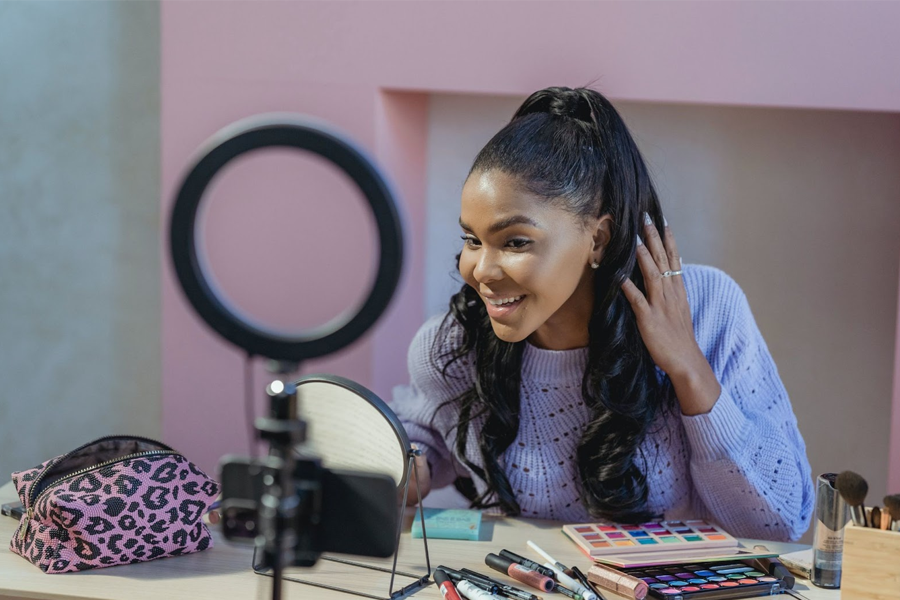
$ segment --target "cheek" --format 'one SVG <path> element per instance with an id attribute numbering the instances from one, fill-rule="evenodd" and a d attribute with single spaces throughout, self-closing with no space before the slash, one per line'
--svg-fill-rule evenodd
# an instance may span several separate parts
<path id="1" fill-rule="evenodd" d="M 469 285 L 477 288 L 477 283 L 474 279 L 475 260 L 469 252 L 463 250 L 459 262 L 459 272 L 464 281 Z"/>

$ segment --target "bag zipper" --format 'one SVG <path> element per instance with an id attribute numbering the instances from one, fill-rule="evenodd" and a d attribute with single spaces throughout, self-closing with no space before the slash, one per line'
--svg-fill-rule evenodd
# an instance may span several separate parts
<path id="1" fill-rule="evenodd" d="M 87 443 L 69 452 L 47 465 L 33 482 L 27 498 L 26 513 L 16 535 L 18 539 L 23 539 L 27 531 L 34 513 L 33 508 L 38 498 L 53 485 L 59 482 L 114 463 L 136 457 L 157 454 L 180 454 L 167 445 L 152 439 L 139 436 L 106 436 Z M 109 460 L 99 464 L 84 468 L 55 480 L 50 484 L 35 497 L 34 491 L 50 468 L 83 449 L 95 444 L 105 441 L 117 440 L 121 439 L 148 442 L 161 446 L 165 449 L 139 452 Z"/>
<path id="2" fill-rule="evenodd" d="M 32 502 L 25 515 L 17 533 L 18 539 L 23 539 L 27 532 L 34 514 L 33 507 L 41 496 L 52 489 L 52 487 L 59 483 L 100 468 L 122 461 L 143 456 L 167 454 L 180 454 L 176 451 L 172 450 L 152 450 L 135 453 L 109 460 L 102 463 L 81 469 L 53 481 L 32 500 Z"/>

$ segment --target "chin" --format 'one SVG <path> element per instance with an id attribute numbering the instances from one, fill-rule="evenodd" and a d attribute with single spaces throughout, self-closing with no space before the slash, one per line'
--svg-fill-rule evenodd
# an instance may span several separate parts
<path id="1" fill-rule="evenodd" d="M 513 327 L 501 324 L 493 320 L 491 320 L 493 330 L 496 336 L 503 341 L 509 343 L 513 343 L 520 342 L 527 338 L 532 332 L 520 327 Z"/>

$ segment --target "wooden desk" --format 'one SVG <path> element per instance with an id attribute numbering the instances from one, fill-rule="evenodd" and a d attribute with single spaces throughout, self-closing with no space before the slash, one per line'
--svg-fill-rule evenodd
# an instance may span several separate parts
<path id="1" fill-rule="evenodd" d="M 271 597 L 270 580 L 252 573 L 249 569 L 252 549 L 226 543 L 216 530 L 214 548 L 195 554 L 138 564 L 74 573 L 47 575 L 7 548 L 18 523 L 6 517 L 0 517 L 0 598 L 27 599 L 184 600 L 234 598 L 252 600 Z M 589 564 L 582 553 L 561 533 L 558 523 L 547 521 L 486 518 L 492 541 L 478 542 L 443 540 L 431 540 L 429 544 L 432 569 L 441 563 L 454 568 L 466 567 L 485 573 L 491 572 L 483 563 L 485 554 L 505 548 L 528 556 L 533 555 L 524 543 L 530 538 L 560 561 L 569 565 L 576 564 L 586 571 Z M 321 561 L 315 568 L 295 572 L 301 577 L 344 586 L 380 595 L 387 595 L 389 576 L 378 572 L 351 568 L 340 564 Z M 398 569 L 425 574 L 425 561 L 422 543 L 406 534 L 402 538 Z M 284 582 L 285 599 L 350 599 L 354 596 L 289 582 Z M 821 590 L 805 582 L 798 582 L 796 589 L 810 600 L 838 600 L 839 592 Z M 439 600 L 442 596 L 433 585 L 412 595 L 415 600 Z M 0 503 L 16 500 L 12 483 L 0 487 Z M 765 542 L 780 553 L 802 549 L 799 545 Z M 498 573 L 490 573 L 494 578 L 522 586 Z M 565 600 L 561 594 L 546 594 L 544 598 Z M 390 567 L 390 561 L 361 560 Z M 615 594 L 605 593 L 607 600 L 620 600 Z M 409 582 L 401 577 L 400 586 Z"/>

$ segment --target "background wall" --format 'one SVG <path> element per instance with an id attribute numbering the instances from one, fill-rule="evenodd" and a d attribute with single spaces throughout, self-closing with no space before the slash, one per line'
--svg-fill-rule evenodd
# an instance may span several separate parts
<path id="1" fill-rule="evenodd" d="M 176 2 L 0 2 L 0 264 L 0 473 L 29 465 L 97 435 L 125 431 L 163 437 L 212 470 L 219 455 L 247 445 L 241 404 L 243 356 L 204 328 L 181 297 L 165 256 L 163 224 L 181 174 L 199 144 L 227 123 L 259 112 L 287 110 L 317 115 L 347 132 L 389 172 L 407 216 L 410 251 L 402 289 L 385 320 L 364 341 L 338 355 L 306 367 L 351 376 L 386 397 L 405 377 L 405 348 L 424 316 L 444 304 L 456 240 L 457 196 L 470 160 L 525 95 L 544 86 L 594 83 L 622 108 L 654 170 L 667 211 L 687 260 L 723 266 L 745 289 L 794 401 L 815 469 L 854 467 L 871 479 L 872 489 L 900 490 L 900 357 L 895 351 L 898 271 L 896 174 L 900 93 L 900 42 L 891 25 L 900 19 L 900 3 L 531 2 L 527 3 L 383 2 Z M 349 256 L 365 256 L 366 245 L 339 233 L 325 242 Z M 241 231 L 240 211 L 220 214 L 226 238 Z M 895 356 L 893 438 L 888 438 L 891 356 Z M 286 265 L 252 255 L 249 262 L 277 276 Z M 565 23 L 563 36 L 546 45 L 547 23 Z M 892 482 L 887 486 L 885 445 L 893 446 Z M 279 309 L 295 315 L 302 303 Z M 291 291 L 301 301 L 309 289 Z"/>
<path id="2" fill-rule="evenodd" d="M 1 2 L 0 7 L 0 383 L 0 477 L 6 481 L 11 471 L 25 468 L 101 435 L 129 432 L 155 437 L 160 435 L 159 178 L 159 4 L 154 2 Z"/>

